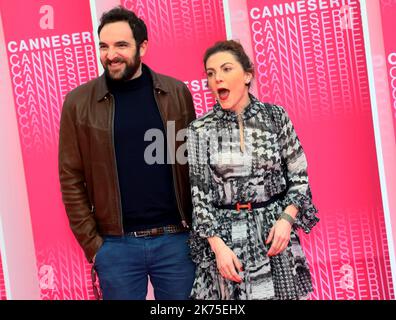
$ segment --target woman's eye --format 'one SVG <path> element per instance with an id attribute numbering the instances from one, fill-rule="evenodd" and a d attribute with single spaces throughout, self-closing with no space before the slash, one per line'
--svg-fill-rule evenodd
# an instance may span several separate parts
<path id="1" fill-rule="evenodd" d="M 224 70 L 226 72 L 228 72 L 232 70 L 232 68 L 230 67 L 225 67 Z"/>
<path id="2" fill-rule="evenodd" d="M 215 73 L 210 71 L 208 72 L 207 73 L 207 77 L 212 77 L 214 74 Z"/>

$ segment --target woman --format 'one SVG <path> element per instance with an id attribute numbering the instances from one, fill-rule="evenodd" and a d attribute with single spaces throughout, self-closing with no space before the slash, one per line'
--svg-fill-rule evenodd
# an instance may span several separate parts
<path id="1" fill-rule="evenodd" d="M 188 129 L 188 153 L 193 204 L 193 227 L 190 245 L 193 259 L 197 266 L 195 281 L 191 295 L 192 299 L 305 299 L 312 290 L 311 278 L 308 266 L 300 245 L 297 230 L 298 226 L 308 233 L 319 219 L 314 215 L 317 211 L 312 203 L 306 168 L 306 159 L 291 122 L 284 109 L 278 106 L 262 103 L 248 92 L 253 75 L 252 64 L 240 44 L 231 40 L 217 43 L 205 52 L 204 63 L 209 87 L 215 96 L 217 103 L 209 113 L 191 123 Z"/>

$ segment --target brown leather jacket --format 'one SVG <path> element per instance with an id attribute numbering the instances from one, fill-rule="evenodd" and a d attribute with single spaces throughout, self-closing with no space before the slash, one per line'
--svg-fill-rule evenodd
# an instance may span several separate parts
<path id="1" fill-rule="evenodd" d="M 59 173 L 62 197 L 69 220 L 70 226 L 77 240 L 83 249 L 89 262 L 103 243 L 101 235 L 122 235 L 123 231 L 120 194 L 115 155 L 113 131 L 114 111 L 114 98 L 108 91 L 104 75 L 78 87 L 67 94 L 64 102 L 60 124 L 59 151 Z M 176 136 L 180 129 L 184 129 L 195 117 L 195 113 L 191 94 L 184 83 L 173 78 L 155 73 L 150 69 L 152 75 L 154 88 L 154 95 L 166 130 L 168 121 L 174 121 Z M 172 167 L 176 198 L 182 222 L 190 225 L 192 207 L 188 171 L 188 164 L 178 164 L 176 160 Z M 174 138 L 175 150 L 185 142 Z"/>

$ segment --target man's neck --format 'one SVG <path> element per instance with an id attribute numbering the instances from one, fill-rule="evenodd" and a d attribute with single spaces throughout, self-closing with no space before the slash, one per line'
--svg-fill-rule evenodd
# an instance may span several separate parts
<path id="1" fill-rule="evenodd" d="M 141 62 L 137 70 L 130 80 L 136 79 L 137 78 L 141 76 L 142 74 L 142 64 Z"/>

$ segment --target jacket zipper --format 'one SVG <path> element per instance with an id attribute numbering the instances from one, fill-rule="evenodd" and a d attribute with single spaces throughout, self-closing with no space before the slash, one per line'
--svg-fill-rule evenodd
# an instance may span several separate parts
<path id="1" fill-rule="evenodd" d="M 177 190 L 176 189 L 176 181 L 175 168 L 175 164 L 172 164 L 172 169 L 173 183 L 175 194 L 177 205 L 182 219 L 182 223 L 184 227 L 188 227 L 186 219 L 183 210 L 182 210 L 180 201 Z M 167 144 L 168 138 L 167 125 L 164 120 L 163 116 L 159 107 L 159 102 L 157 96 L 158 95 L 160 94 L 160 90 L 156 89 L 154 89 L 154 95 L 157 107 L 161 118 L 164 125 L 164 129 L 166 134 L 166 142 Z M 175 147 L 176 145 L 176 140 L 175 142 Z M 168 148 L 169 146 L 167 148 L 168 152 L 169 152 Z"/>
<path id="2" fill-rule="evenodd" d="M 115 111 L 115 107 L 114 98 L 110 93 L 112 108 L 112 127 L 111 131 L 112 135 L 112 140 L 113 154 L 115 166 L 116 181 L 119 201 L 118 202 L 120 215 L 119 216 L 122 235 L 124 235 L 123 221 L 122 216 L 123 216 L 121 199 L 121 195 L 119 183 L 118 172 L 116 157 L 115 148 L 115 140 L 114 135 L 115 137 L 114 131 Z"/>

